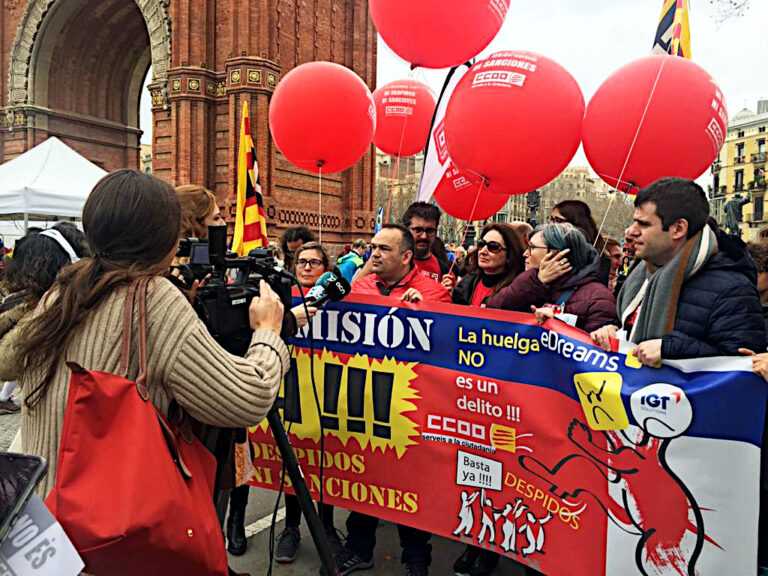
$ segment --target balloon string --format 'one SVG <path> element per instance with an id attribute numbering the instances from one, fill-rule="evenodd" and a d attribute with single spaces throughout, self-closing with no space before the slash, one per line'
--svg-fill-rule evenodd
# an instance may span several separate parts
<path id="1" fill-rule="evenodd" d="M 401 157 L 403 144 L 407 126 L 408 119 L 407 116 L 403 124 L 403 128 L 398 148 L 398 152 L 395 157 L 395 161 L 392 166 L 393 166 L 394 174 L 391 178 L 391 183 L 385 218 L 385 223 L 390 224 L 390 214 L 394 190 L 395 184 L 395 177 L 397 176 L 399 182 L 399 173 L 400 159 Z"/>
<path id="2" fill-rule="evenodd" d="M 395 161 L 392 165 L 391 172 L 391 183 L 386 212 L 384 221 L 386 225 L 390 223 L 390 215 L 395 185 L 395 179 L 399 174 L 399 169 L 400 157 L 396 155 Z"/>
<path id="3" fill-rule="evenodd" d="M 619 184 L 623 181 L 623 177 L 629 161 L 631 157 L 645 119 L 656 90 L 661 74 L 666 63 L 666 59 L 662 59 L 661 65 L 658 72 L 643 113 L 621 171 L 617 183 Z M 604 226 L 616 195 L 613 194 L 611 200 L 603 218 L 593 245 L 596 246 L 599 238 Z"/>
<path id="4" fill-rule="evenodd" d="M 319 190 L 319 233 L 318 235 L 319 239 L 319 243 L 322 244 L 322 164 L 318 165 L 319 170 L 318 174 Z"/>
<path id="5" fill-rule="evenodd" d="M 480 184 L 476 193 L 476 197 L 471 211 L 470 216 L 464 231 L 463 236 L 458 246 L 463 246 L 467 236 L 470 227 L 473 220 L 476 209 L 478 204 L 482 189 L 485 184 L 485 180 L 483 179 Z M 448 274 L 453 274 L 453 269 L 456 263 L 455 258 L 449 269 Z"/>

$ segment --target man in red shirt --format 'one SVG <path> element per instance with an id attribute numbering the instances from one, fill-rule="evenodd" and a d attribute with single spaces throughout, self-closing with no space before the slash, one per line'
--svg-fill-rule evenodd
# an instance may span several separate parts
<path id="1" fill-rule="evenodd" d="M 414 238 L 404 226 L 397 224 L 388 224 L 383 226 L 370 243 L 372 273 L 356 281 L 352 286 L 352 294 L 375 294 L 400 298 L 405 301 L 416 302 L 423 300 L 441 302 L 451 302 L 450 294 L 445 287 L 432 278 L 421 273 L 414 261 Z"/>
<path id="2" fill-rule="evenodd" d="M 421 273 L 443 284 L 451 294 L 456 282 L 455 275 L 449 272 L 450 266 L 446 259 L 440 260 L 435 256 L 433 250 L 437 236 L 437 230 L 441 214 L 437 206 L 423 202 L 415 202 L 409 206 L 402 218 L 403 225 L 410 230 L 414 238 L 414 263 Z"/>
<path id="3" fill-rule="evenodd" d="M 356 281 L 352 286 L 352 294 L 374 294 L 397 298 L 411 302 L 428 301 L 451 302 L 448 291 L 435 280 L 421 274 L 413 264 L 414 239 L 408 229 L 399 224 L 388 224 L 383 226 L 370 243 L 371 251 L 372 273 Z M 346 522 L 348 537 L 344 547 L 336 553 L 335 558 L 339 576 L 345 576 L 356 571 L 372 568 L 378 518 L 357 512 L 351 512 Z M 406 565 L 406 576 L 427 576 L 431 559 L 430 533 L 403 525 L 397 525 L 402 548 L 402 563 Z"/>

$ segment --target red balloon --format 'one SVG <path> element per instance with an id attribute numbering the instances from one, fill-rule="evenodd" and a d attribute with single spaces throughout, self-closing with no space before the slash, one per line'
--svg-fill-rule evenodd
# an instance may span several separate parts
<path id="1" fill-rule="evenodd" d="M 419 81 L 407 79 L 391 82 L 377 89 L 373 94 L 376 110 L 377 121 L 374 142 L 379 149 L 388 154 L 404 157 L 411 156 L 419 152 L 425 147 L 436 105 L 435 97 L 427 85 Z"/>
<path id="2" fill-rule="evenodd" d="M 483 220 L 496 214 L 505 204 L 509 198 L 509 194 L 494 193 L 487 188 L 481 178 L 458 169 L 451 164 L 435 190 L 433 196 L 438 205 L 448 214 L 458 219 L 468 221 Z"/>
<path id="3" fill-rule="evenodd" d="M 527 193 L 545 184 L 560 174 L 573 157 L 579 146 L 585 105 L 582 93 L 575 79 L 561 66 L 549 58 L 529 52 L 506 51 L 493 54 L 487 59 L 476 63 L 458 84 L 448 104 L 445 120 L 445 136 L 450 155 L 457 167 L 483 175 L 493 187 L 510 194 Z"/>
<path id="4" fill-rule="evenodd" d="M 509 8 L 510 0 L 370 0 L 370 9 L 373 20 L 379 34 L 387 45 L 403 59 L 417 66 L 428 68 L 445 68 L 459 65 L 475 57 L 490 43 L 500 30 Z"/>
<path id="5" fill-rule="evenodd" d="M 300 65 L 288 72 L 278 84 L 272 97 L 269 109 L 269 123 L 271 132 L 277 146 L 283 155 L 296 166 L 308 171 L 330 173 L 342 171 L 355 164 L 363 155 L 371 143 L 376 125 L 375 108 L 371 93 L 362 79 L 346 67 L 330 62 L 311 62 Z"/>
<path id="6" fill-rule="evenodd" d="M 583 129 L 583 144 L 588 161 L 597 174 L 611 186 L 627 191 L 635 191 L 661 178 L 674 176 L 695 179 L 708 169 L 717 156 L 724 141 L 728 120 L 722 92 L 704 69 L 687 59 L 673 56 L 650 56 L 631 62 L 615 72 L 600 86 L 587 107 Z"/>

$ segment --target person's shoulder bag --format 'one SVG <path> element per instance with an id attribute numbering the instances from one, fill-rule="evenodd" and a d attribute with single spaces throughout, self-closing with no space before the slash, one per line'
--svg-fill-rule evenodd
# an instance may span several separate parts
<path id="1" fill-rule="evenodd" d="M 86 572 L 95 576 L 228 575 L 227 560 L 223 536 L 215 511 L 212 497 L 216 460 L 193 435 L 183 433 L 160 412 L 149 399 L 147 384 L 147 349 L 146 304 L 148 277 L 131 284 L 124 307 L 120 375 L 88 370 L 74 363 L 67 363 L 72 370 L 58 456 L 56 483 L 45 503 L 57 518 L 83 558 Z M 134 300 L 138 291 L 139 375 L 135 382 L 128 379 Z"/>

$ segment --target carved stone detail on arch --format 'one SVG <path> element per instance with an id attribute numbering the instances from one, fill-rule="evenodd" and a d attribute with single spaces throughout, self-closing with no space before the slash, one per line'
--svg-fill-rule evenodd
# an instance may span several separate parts
<path id="1" fill-rule="evenodd" d="M 50 10 L 56 3 L 70 0 L 28 0 L 12 45 L 9 64 L 9 105 L 34 104 L 34 99 L 29 90 L 29 79 L 31 59 L 38 32 L 43 21 Z M 168 10 L 170 0 L 135 0 L 145 21 L 149 35 L 153 74 L 153 83 L 166 83 L 171 56 L 171 22 Z"/>

